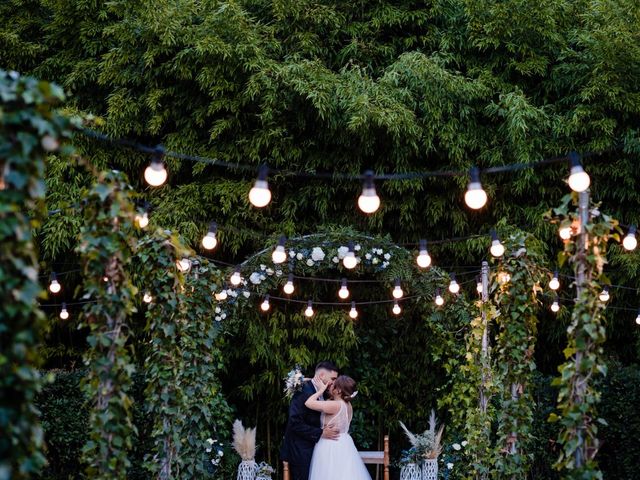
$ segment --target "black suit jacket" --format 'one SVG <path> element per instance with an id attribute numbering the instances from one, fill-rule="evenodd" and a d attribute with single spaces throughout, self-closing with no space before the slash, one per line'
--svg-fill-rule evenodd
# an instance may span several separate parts
<path id="1" fill-rule="evenodd" d="M 295 465 L 309 465 L 311 461 L 312 456 L 315 445 L 322 435 L 321 420 L 321 413 L 305 407 L 305 403 L 310 396 L 316 393 L 314 386 L 310 381 L 305 382 L 301 391 L 294 394 L 290 405 L 289 416 L 281 451 L 282 460 Z"/>

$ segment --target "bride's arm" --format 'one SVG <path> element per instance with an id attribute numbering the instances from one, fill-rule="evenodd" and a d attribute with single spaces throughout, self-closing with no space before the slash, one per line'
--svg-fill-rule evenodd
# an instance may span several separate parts
<path id="1" fill-rule="evenodd" d="M 305 406 L 310 409 L 332 415 L 338 413 L 340 406 L 339 402 L 331 400 L 327 400 L 323 401 L 318 400 L 320 393 L 312 396 L 305 402 Z"/>

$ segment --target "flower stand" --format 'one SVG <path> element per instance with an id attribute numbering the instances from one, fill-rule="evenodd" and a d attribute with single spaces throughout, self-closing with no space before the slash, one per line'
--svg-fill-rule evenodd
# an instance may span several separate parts
<path id="1" fill-rule="evenodd" d="M 242 461 L 239 465 L 238 469 L 237 480 L 255 480 L 256 476 L 256 461 Z"/>
<path id="2" fill-rule="evenodd" d="M 401 467 L 400 480 L 422 480 L 421 471 L 420 466 L 415 463 L 407 463 Z"/>
<path id="3" fill-rule="evenodd" d="M 438 467 L 437 458 L 431 459 L 425 460 L 422 464 L 422 480 L 437 480 L 438 474 Z"/>

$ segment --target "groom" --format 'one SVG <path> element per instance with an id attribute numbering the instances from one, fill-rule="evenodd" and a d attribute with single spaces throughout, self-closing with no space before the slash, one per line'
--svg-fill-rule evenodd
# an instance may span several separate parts
<path id="1" fill-rule="evenodd" d="M 293 480 L 308 480 L 311 461 L 315 445 L 320 438 L 335 440 L 340 436 L 338 430 L 332 427 L 321 428 L 321 414 L 306 407 L 304 402 L 322 386 L 334 381 L 338 375 L 338 369 L 334 363 L 327 361 L 323 361 L 316 366 L 314 378 L 309 381 L 305 381 L 301 391 L 295 393 L 290 404 L 289 416 L 281 451 L 282 460 L 288 462 Z"/>

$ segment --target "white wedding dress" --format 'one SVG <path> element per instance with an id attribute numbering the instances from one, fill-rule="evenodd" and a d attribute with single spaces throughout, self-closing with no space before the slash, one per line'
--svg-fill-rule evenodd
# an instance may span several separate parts
<path id="1" fill-rule="evenodd" d="M 331 425 L 337 428 L 340 433 L 338 440 L 332 440 L 321 438 L 315 446 L 311 463 L 309 480 L 372 480 L 348 432 L 351 420 L 350 410 L 346 402 L 340 400 L 340 410 L 333 416 L 322 414 L 322 422 L 323 426 Z"/>

